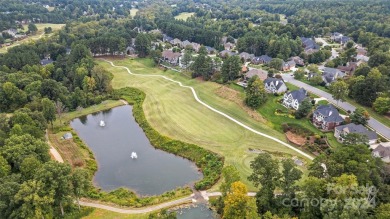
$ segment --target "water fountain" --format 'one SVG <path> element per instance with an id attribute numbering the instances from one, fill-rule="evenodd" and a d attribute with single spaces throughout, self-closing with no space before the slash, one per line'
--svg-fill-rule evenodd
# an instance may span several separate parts
<path id="1" fill-rule="evenodd" d="M 137 152 L 132 152 L 131 155 L 132 160 L 133 159 L 137 159 L 138 157 L 136 153 Z"/>
<path id="2" fill-rule="evenodd" d="M 105 122 L 102 120 L 101 120 L 99 125 L 102 127 L 106 126 L 105 125 Z"/>

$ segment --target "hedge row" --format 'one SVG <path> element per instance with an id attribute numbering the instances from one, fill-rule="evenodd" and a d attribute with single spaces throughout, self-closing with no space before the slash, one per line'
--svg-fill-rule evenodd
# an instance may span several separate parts
<path id="1" fill-rule="evenodd" d="M 151 126 L 146 119 L 142 106 L 145 97 L 145 93 L 135 88 L 123 88 L 114 92 L 119 97 L 125 100 L 130 104 L 133 105 L 133 115 L 135 119 L 140 126 L 141 127 L 151 143 L 154 147 L 165 151 L 185 158 L 193 161 L 202 172 L 204 177 L 199 181 L 195 183 L 195 189 L 200 190 L 208 189 L 212 186 L 219 180 L 222 170 L 224 162 L 224 158 L 217 154 L 207 150 L 197 145 L 171 139 L 168 137 L 162 135 L 154 129 Z"/>

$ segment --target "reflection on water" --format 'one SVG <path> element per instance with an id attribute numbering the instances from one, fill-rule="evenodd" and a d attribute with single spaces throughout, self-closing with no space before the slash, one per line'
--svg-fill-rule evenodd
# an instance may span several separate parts
<path id="1" fill-rule="evenodd" d="M 200 179 L 203 176 L 197 170 L 196 165 L 187 160 L 160 150 L 156 150 L 151 144 L 137 123 L 132 115 L 132 106 L 126 105 L 111 110 L 90 115 L 73 120 L 71 125 L 82 139 L 92 150 L 98 163 L 98 170 L 93 178 L 96 185 L 107 191 L 122 187 L 126 187 L 131 189 L 142 195 L 149 195 L 160 194 L 164 192 L 180 186 L 184 186 Z M 131 152 L 137 152 L 138 159 L 131 159 Z M 105 120 L 106 127 L 99 127 L 100 120 Z"/>
<path id="2" fill-rule="evenodd" d="M 214 219 L 218 218 L 216 214 L 211 210 L 210 210 L 208 206 L 204 204 L 198 204 L 198 205 L 187 208 L 178 209 L 176 212 L 177 212 L 177 218 L 180 219 Z"/>

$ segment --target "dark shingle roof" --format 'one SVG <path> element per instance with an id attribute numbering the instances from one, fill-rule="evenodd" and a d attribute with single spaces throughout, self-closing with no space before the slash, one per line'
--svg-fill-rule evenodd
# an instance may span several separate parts
<path id="1" fill-rule="evenodd" d="M 359 125 L 352 123 L 349 124 L 336 127 L 337 130 L 341 131 L 347 129 L 346 131 L 350 133 L 354 133 L 358 134 L 365 135 L 367 136 L 369 140 L 374 140 L 378 138 L 377 134 L 373 131 L 371 131 L 364 127 L 363 125 L 359 124 Z"/>
<path id="2" fill-rule="evenodd" d="M 324 105 L 318 106 L 316 110 L 313 112 L 316 114 L 320 114 L 324 117 L 324 121 L 329 122 L 341 122 L 345 120 L 340 116 L 338 111 L 334 106 L 329 104 L 330 105 Z"/>
<path id="3" fill-rule="evenodd" d="M 264 80 L 264 84 L 270 85 L 272 82 L 275 86 L 277 90 L 278 89 L 284 84 L 283 80 L 275 78 L 266 78 L 268 79 Z"/>
<path id="4" fill-rule="evenodd" d="M 52 59 L 42 59 L 40 62 L 40 64 L 44 66 L 50 64 L 54 62 Z"/>
<path id="5" fill-rule="evenodd" d="M 305 89 L 301 88 L 299 90 L 295 90 L 288 93 L 291 94 L 293 98 L 294 99 L 298 100 L 298 103 L 300 103 L 307 97 L 307 93 Z"/>

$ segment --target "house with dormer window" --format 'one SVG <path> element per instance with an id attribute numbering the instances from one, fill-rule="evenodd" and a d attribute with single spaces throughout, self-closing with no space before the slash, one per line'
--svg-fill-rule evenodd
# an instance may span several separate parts
<path id="1" fill-rule="evenodd" d="M 335 127 L 340 125 L 344 120 L 340 115 L 337 109 L 332 105 L 328 104 L 329 105 L 324 105 L 318 106 L 316 110 L 314 111 L 313 116 L 312 122 L 316 127 L 321 129 L 327 131 L 333 130 Z"/>
<path id="2" fill-rule="evenodd" d="M 283 101 L 283 103 L 282 103 L 285 107 L 290 108 L 297 110 L 298 110 L 300 103 L 302 103 L 303 100 L 307 98 L 307 92 L 305 89 L 301 88 L 299 90 L 295 90 L 284 94 Z"/>
<path id="3" fill-rule="evenodd" d="M 268 78 L 264 80 L 264 82 L 265 90 L 269 93 L 275 93 L 279 94 L 283 93 L 287 91 L 287 87 L 283 81 L 283 80 L 275 78 Z"/>

